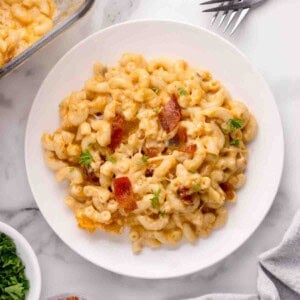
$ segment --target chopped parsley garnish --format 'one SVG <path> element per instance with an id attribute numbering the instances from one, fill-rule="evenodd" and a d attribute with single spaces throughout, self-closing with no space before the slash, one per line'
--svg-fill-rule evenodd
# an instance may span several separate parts
<path id="1" fill-rule="evenodd" d="M 88 146 L 88 148 L 90 148 L 94 146 L 96 144 L 94 143 L 89 143 Z"/>
<path id="2" fill-rule="evenodd" d="M 159 93 L 160 89 L 157 87 L 153 87 L 151 88 L 157 95 Z"/>
<path id="3" fill-rule="evenodd" d="M 89 166 L 93 160 L 93 158 L 89 150 L 84 150 L 81 155 L 79 159 L 79 163 L 82 165 L 87 166 Z"/>
<path id="4" fill-rule="evenodd" d="M 159 110 L 160 109 L 156 108 L 152 110 L 154 111 L 153 112 L 157 114 L 159 111 Z"/>
<path id="5" fill-rule="evenodd" d="M 157 189 L 159 190 L 153 192 L 153 194 L 154 196 L 150 199 L 152 203 L 152 207 L 156 209 L 160 208 L 159 207 L 159 195 L 161 191 L 161 189 Z"/>
<path id="6" fill-rule="evenodd" d="M 187 95 L 187 91 L 183 88 L 178 88 L 178 93 L 182 96 L 186 96 Z"/>
<path id="7" fill-rule="evenodd" d="M 143 163 L 145 163 L 145 165 L 148 161 L 149 157 L 147 155 L 143 155 L 141 159 L 142 159 Z"/>
<path id="8" fill-rule="evenodd" d="M 230 127 L 231 131 L 235 131 L 236 129 L 240 129 L 243 125 L 243 121 L 240 119 L 230 119 L 228 120 L 228 124 Z"/>
<path id="9" fill-rule="evenodd" d="M 230 145 L 237 146 L 239 146 L 239 140 L 238 139 L 234 139 L 230 141 Z"/>
<path id="10" fill-rule="evenodd" d="M 200 189 L 200 185 L 198 184 L 194 184 L 192 188 L 194 192 L 198 192 Z"/>
<path id="11" fill-rule="evenodd" d="M 22 261 L 16 252 L 16 247 L 12 239 L 3 233 L 0 233 L 0 299 L 7 300 L 11 299 L 16 300 L 22 300 L 26 298 L 26 295 L 29 289 L 29 282 L 25 274 L 25 267 Z"/>
<path id="12" fill-rule="evenodd" d="M 166 215 L 167 215 L 165 211 L 160 211 L 159 214 L 161 217 L 166 217 Z"/>
<path id="13" fill-rule="evenodd" d="M 198 171 L 195 170 L 189 170 L 190 173 L 194 174 Z"/>
<path id="14" fill-rule="evenodd" d="M 74 167 L 70 167 L 69 170 L 70 174 L 71 173 L 76 169 Z"/>
<path id="15" fill-rule="evenodd" d="M 106 161 L 109 161 L 114 164 L 117 162 L 116 158 L 112 156 L 107 156 L 106 159 Z"/>

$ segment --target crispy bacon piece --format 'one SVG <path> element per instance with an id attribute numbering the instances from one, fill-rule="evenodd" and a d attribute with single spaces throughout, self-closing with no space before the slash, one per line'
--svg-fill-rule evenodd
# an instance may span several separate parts
<path id="1" fill-rule="evenodd" d="M 220 186 L 224 192 L 226 196 L 226 199 L 229 200 L 229 201 L 234 199 L 234 189 L 233 185 L 227 182 L 223 182 L 225 183 L 220 183 Z"/>
<path id="2" fill-rule="evenodd" d="M 206 213 L 204 214 L 209 213 L 216 213 L 215 209 L 204 206 L 202 209 L 202 213 Z"/>
<path id="3" fill-rule="evenodd" d="M 75 296 L 70 296 L 72 297 L 67 297 L 66 300 L 79 300 L 79 298 Z"/>
<path id="4" fill-rule="evenodd" d="M 125 121 L 124 117 L 120 115 L 116 115 L 112 121 L 111 137 L 111 141 L 110 148 L 114 151 L 120 144 L 121 143 L 124 132 Z"/>
<path id="5" fill-rule="evenodd" d="M 165 131 L 169 133 L 171 131 L 177 126 L 181 118 L 181 109 L 178 103 L 175 95 L 172 95 L 171 99 L 164 105 L 164 107 L 160 112 L 158 116 L 159 116 L 159 120 L 161 125 Z"/>
<path id="6" fill-rule="evenodd" d="M 186 143 L 187 141 L 187 135 L 186 128 L 182 126 L 179 126 L 177 132 L 175 136 L 169 140 L 169 146 L 177 146 L 177 147 Z"/>
<path id="7" fill-rule="evenodd" d="M 157 156 L 159 154 L 160 150 L 159 148 L 155 147 L 149 147 L 143 146 L 142 149 L 142 153 L 147 156 L 151 158 Z"/>
<path id="8" fill-rule="evenodd" d="M 192 194 L 188 188 L 184 187 L 177 189 L 177 194 L 182 200 L 185 204 L 191 204 L 193 201 Z"/>
<path id="9" fill-rule="evenodd" d="M 197 149 L 197 145 L 195 144 L 189 144 L 191 145 L 184 146 L 179 149 L 180 151 L 185 152 L 190 154 L 194 154 L 195 153 Z"/>
<path id="10" fill-rule="evenodd" d="M 87 181 L 89 181 L 95 183 L 99 183 L 99 179 L 93 171 L 89 166 L 84 166 L 83 169 L 83 173 L 85 176 Z"/>
<path id="11" fill-rule="evenodd" d="M 123 207 L 126 212 L 129 212 L 137 208 L 137 205 L 135 201 L 131 183 L 128 177 L 122 177 L 118 178 L 115 178 L 113 182 L 114 190 L 115 197 L 121 207 Z"/>
<path id="12" fill-rule="evenodd" d="M 152 169 L 146 169 L 145 174 L 146 177 L 150 177 L 153 176 L 154 170 Z"/>
<path id="13" fill-rule="evenodd" d="M 188 145 L 184 147 L 184 152 L 191 153 L 191 154 L 195 153 L 195 152 L 197 149 L 197 145 L 195 144 L 191 144 L 189 145 Z"/>
<path id="14" fill-rule="evenodd" d="M 174 138 L 179 144 L 183 144 L 187 142 L 187 132 L 185 127 L 181 126 L 179 126 L 176 134 L 174 137 Z"/>

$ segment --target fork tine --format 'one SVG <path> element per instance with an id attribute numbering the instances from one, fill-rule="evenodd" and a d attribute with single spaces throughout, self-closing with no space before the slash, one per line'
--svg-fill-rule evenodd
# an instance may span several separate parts
<path id="1" fill-rule="evenodd" d="M 246 8 L 250 8 L 250 6 L 249 2 L 239 2 L 241 3 L 231 4 L 225 5 L 217 7 L 204 10 L 202 11 L 205 12 L 217 12 L 221 11 L 236 10 Z"/>
<path id="2" fill-rule="evenodd" d="M 213 25 L 219 14 L 219 12 L 215 12 L 212 18 L 211 23 L 211 27 Z M 220 7 L 224 5 L 225 1 L 224 3 L 222 3 L 219 5 Z"/>
<path id="3" fill-rule="evenodd" d="M 205 5 L 210 4 L 221 3 L 224 2 L 222 3 L 229 1 L 227 2 L 232 1 L 234 0 L 211 0 L 209 1 L 208 1 L 200 3 L 200 5 Z"/>
<path id="4" fill-rule="evenodd" d="M 213 16 L 211 20 L 211 27 L 213 25 L 219 13 L 220 12 L 216 12 Z"/>
<path id="5" fill-rule="evenodd" d="M 234 18 L 239 11 L 233 11 L 230 15 L 230 16 L 226 25 L 223 31 L 224 32 L 227 30 L 231 23 Z"/>
<path id="6" fill-rule="evenodd" d="M 228 11 L 224 11 L 222 16 L 218 25 L 218 29 L 220 27 L 225 19 L 229 12 L 231 12 L 229 9 Z"/>
<path id="7" fill-rule="evenodd" d="M 236 29 L 245 17 L 249 11 L 251 9 L 249 8 L 242 10 L 241 14 L 239 15 L 237 20 L 230 33 L 230 35 L 232 35 Z"/>

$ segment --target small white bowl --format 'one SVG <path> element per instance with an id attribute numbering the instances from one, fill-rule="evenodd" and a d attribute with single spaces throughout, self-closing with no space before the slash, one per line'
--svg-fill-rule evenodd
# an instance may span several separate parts
<path id="1" fill-rule="evenodd" d="M 10 237 L 14 242 L 16 246 L 18 255 L 22 260 L 25 266 L 25 273 L 28 279 L 30 284 L 30 288 L 28 293 L 26 299 L 31 300 L 38 300 L 40 295 L 41 289 L 41 273 L 38 261 L 36 256 L 32 248 L 25 238 L 17 231 L 12 227 L 0 221 L 0 233 L 3 233 Z"/>

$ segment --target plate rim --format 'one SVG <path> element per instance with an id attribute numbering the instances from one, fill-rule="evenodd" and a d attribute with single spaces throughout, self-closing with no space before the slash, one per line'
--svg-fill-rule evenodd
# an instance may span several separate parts
<path id="1" fill-rule="evenodd" d="M 279 189 L 283 172 L 285 153 L 285 145 L 282 121 L 278 106 L 272 91 L 267 82 L 257 68 L 251 61 L 239 48 L 223 37 L 203 27 L 192 24 L 188 22 L 178 21 L 167 19 L 158 19 L 145 18 L 139 19 L 131 20 L 115 24 L 101 29 L 89 35 L 69 49 L 52 67 L 43 80 L 34 98 L 28 117 L 25 131 L 24 148 L 25 168 L 28 182 L 34 199 L 43 217 L 49 226 L 62 241 L 66 245 L 73 251 L 81 257 L 97 266 L 114 273 L 134 278 L 147 279 L 168 279 L 181 277 L 202 271 L 220 262 L 239 249 L 254 233 L 260 226 L 265 219 L 274 201 Z M 224 43 L 244 59 L 244 61 L 264 86 L 265 90 L 270 94 L 270 100 L 274 103 L 275 112 L 279 121 L 279 128 L 278 137 L 280 141 L 280 151 L 278 157 L 278 162 L 279 170 L 274 181 L 274 186 L 270 194 L 272 194 L 272 198 L 259 221 L 249 232 L 247 236 L 231 249 L 227 251 L 220 257 L 206 264 L 199 269 L 199 267 L 191 268 L 188 270 L 182 271 L 167 275 L 163 274 L 147 275 L 149 274 L 132 274 L 113 266 L 102 266 L 95 260 L 80 253 L 77 249 L 72 247 L 68 242 L 63 239 L 58 231 L 53 228 L 50 222 L 45 216 L 38 203 L 32 182 L 29 175 L 29 163 L 27 158 L 27 154 L 29 145 L 28 141 L 29 137 L 28 129 L 33 117 L 33 108 L 46 80 L 51 74 L 55 72 L 56 68 L 70 53 L 74 51 L 89 39 L 90 39 L 97 35 L 123 26 L 128 24 L 153 23 L 153 22 L 177 25 L 188 27 L 192 30 L 201 31 Z"/>

